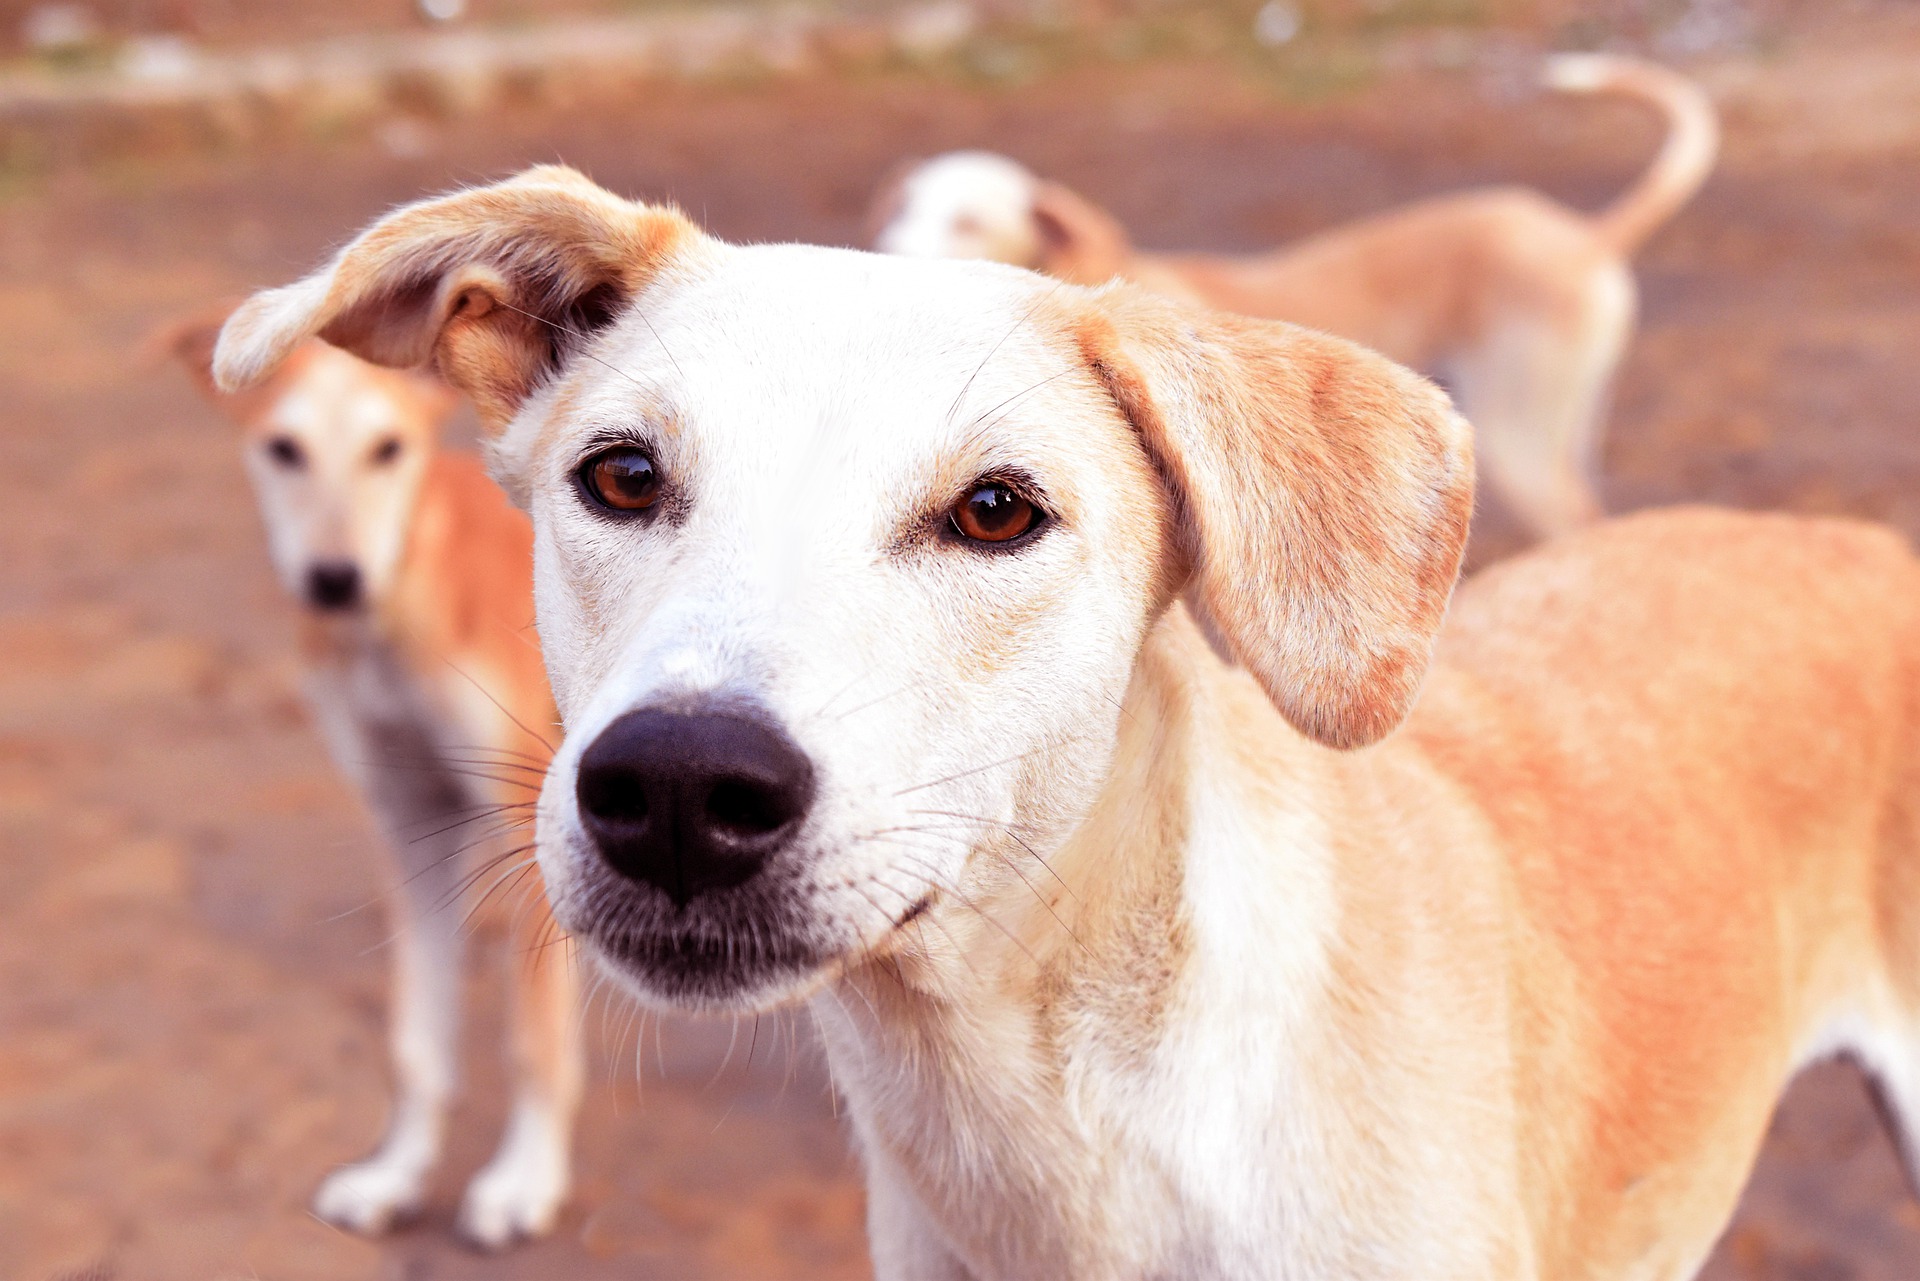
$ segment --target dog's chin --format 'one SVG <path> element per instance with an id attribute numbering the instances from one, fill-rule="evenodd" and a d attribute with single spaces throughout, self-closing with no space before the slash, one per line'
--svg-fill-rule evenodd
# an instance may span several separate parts
<path id="1" fill-rule="evenodd" d="M 823 956 L 797 941 L 787 944 L 759 932 L 699 937 L 667 931 L 626 931 L 613 935 L 589 930 L 578 935 L 586 950 L 619 985 L 648 1006 L 695 1014 L 734 1014 L 759 1013 L 802 1000 L 822 985 L 836 968 L 831 954 Z"/>
<path id="2" fill-rule="evenodd" d="M 806 892 L 776 870 L 756 877 L 741 886 L 676 907 L 662 894 L 590 871 L 584 877 L 553 876 L 548 884 L 565 886 L 554 898 L 555 918 L 620 986 L 649 1006 L 683 1012 L 737 1014 L 763 1011 L 804 998 L 836 972 L 842 948 L 829 927 L 804 908 Z M 563 865 L 578 869 L 582 864 L 568 858 Z"/>

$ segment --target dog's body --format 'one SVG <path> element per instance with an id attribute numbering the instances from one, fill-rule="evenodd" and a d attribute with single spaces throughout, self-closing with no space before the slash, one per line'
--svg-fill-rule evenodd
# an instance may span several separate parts
<path id="1" fill-rule="evenodd" d="M 1718 147 L 1714 112 L 1704 95 L 1682 76 L 1631 59 L 1565 54 L 1549 63 L 1548 83 L 1570 90 L 1627 92 L 1660 109 L 1670 125 L 1666 144 L 1644 176 L 1609 209 L 1587 216 L 1523 188 L 1490 189 L 1432 199 L 1338 227 L 1268 253 L 1246 256 L 1140 253 L 1115 217 L 1060 185 L 1042 181 L 1003 157 L 969 151 L 936 158 L 897 178 L 875 201 L 876 248 L 924 256 L 991 258 L 1087 285 L 1120 276 L 1170 296 L 1241 314 L 1285 320 L 1351 339 L 1446 382 L 1477 432 L 1481 464 L 1504 500 L 1540 535 L 1562 532 L 1601 514 L 1592 483 L 1607 390 L 1631 334 L 1636 302 L 1629 258 L 1702 185 Z"/>
<path id="2" fill-rule="evenodd" d="M 955 937 L 946 963 L 857 972 L 817 1008 L 863 1149 L 889 1179 L 874 1189 L 880 1276 L 1673 1279 L 1693 1276 L 1731 1215 L 1785 1079 L 1809 1058 L 1847 1048 L 1877 1071 L 1911 1146 L 1920 1109 L 1920 570 L 1895 536 L 1863 526 L 1694 512 L 1637 517 L 1476 579 L 1462 591 L 1421 702 L 1402 731 L 1365 753 L 1329 754 L 1279 724 L 1257 683 L 1219 663 L 1182 610 L 1169 613 L 1145 648 L 1123 711 L 1115 772 L 1073 837 L 1050 851 L 1050 909 L 1017 884 L 937 927 Z"/>
<path id="3" fill-rule="evenodd" d="M 531 530 L 471 456 L 438 449 L 438 433 L 456 403 L 448 389 L 376 367 L 316 342 L 297 352 L 279 376 L 255 392 L 217 399 L 246 429 L 247 456 L 278 571 L 289 591 L 304 602 L 301 643 L 310 701 L 337 764 L 355 783 L 390 844 L 395 863 L 392 1047 L 398 1094 L 386 1140 L 376 1155 L 336 1172 L 319 1190 L 314 1208 L 325 1220 L 362 1231 L 380 1231 L 420 1209 L 443 1147 L 445 1116 L 456 1084 L 464 927 L 472 901 L 513 876 L 513 867 L 488 869 L 483 851 L 497 849 L 502 828 L 525 826 L 550 750 L 542 735 L 557 722 L 536 642 L 532 635 Z M 496 1157 L 472 1183 L 461 1209 L 460 1228 L 474 1242 L 494 1248 L 549 1228 L 566 1192 L 572 1120 L 581 1084 L 573 976 L 542 896 L 534 892 L 512 918 L 512 1057 L 516 1095 L 509 1131 Z M 174 341 L 190 368 L 207 380 L 215 327 L 187 326 Z"/>
<path id="4" fill-rule="evenodd" d="M 624 203 L 569 172 L 549 170 L 393 213 L 308 281 L 257 297 L 228 324 L 217 368 L 243 386 L 314 332 L 396 364 L 431 360 L 479 403 L 503 478 L 534 515 L 542 632 L 568 732 L 542 794 L 540 853 L 557 914 L 627 986 L 656 1004 L 735 1011 L 811 999 L 867 1163 L 876 1270 L 885 1278 L 1165 1277 L 1684 1278 L 1699 1265 L 1730 1212 L 1785 1077 L 1811 1054 L 1851 1048 L 1877 1071 L 1911 1139 L 1920 1072 L 1920 566 L 1892 534 L 1848 523 L 1684 511 L 1617 522 L 1485 575 L 1463 590 L 1415 710 L 1467 535 L 1473 469 L 1466 427 L 1431 387 L 1370 353 L 1289 326 L 1196 312 L 1127 287 L 1075 290 L 1001 267 L 710 241 L 673 212 Z"/>

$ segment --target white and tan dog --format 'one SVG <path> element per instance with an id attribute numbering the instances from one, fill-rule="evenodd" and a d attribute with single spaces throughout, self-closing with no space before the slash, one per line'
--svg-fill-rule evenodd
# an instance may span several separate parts
<path id="1" fill-rule="evenodd" d="M 1523 187 L 1478 190 L 1420 202 L 1327 231 L 1268 253 L 1243 257 L 1138 253 L 1117 218 L 1075 193 L 991 152 L 957 152 L 927 161 L 890 182 L 874 201 L 875 248 L 917 256 L 984 258 L 1033 268 L 1085 285 L 1122 277 L 1167 294 L 1242 314 L 1287 320 L 1352 339 L 1447 382 L 1475 429 L 1486 479 L 1538 536 L 1564 532 L 1602 513 L 1593 485 L 1607 393 L 1632 331 L 1636 303 L 1629 257 L 1697 191 L 1718 149 L 1715 112 L 1698 86 L 1671 71 L 1629 58 L 1574 53 L 1549 60 L 1545 83 L 1564 90 L 1630 93 L 1663 112 L 1670 130 L 1659 155 L 1638 182 L 1599 215 L 1582 214 Z"/>
<path id="2" fill-rule="evenodd" d="M 368 1233 L 382 1230 L 419 1210 L 443 1146 L 446 1113 L 456 1084 L 464 922 L 481 891 L 515 878 L 498 853 L 500 829 L 528 819 L 550 751 L 544 736 L 557 723 L 532 624 L 531 530 L 470 455 L 439 449 L 439 434 L 458 403 L 450 388 L 426 377 L 379 368 L 315 340 L 295 350 L 271 380 L 232 396 L 214 388 L 210 368 L 218 321 L 180 326 L 170 345 L 244 431 L 246 457 L 278 576 L 305 608 L 302 648 L 311 703 L 339 767 L 353 779 L 390 842 L 398 879 L 391 899 L 395 938 L 391 1043 L 398 1093 L 386 1139 L 374 1156 L 333 1173 L 316 1195 L 314 1211 L 330 1222 Z M 567 1193 L 572 1125 L 582 1078 L 572 968 L 536 883 L 523 909 L 513 912 L 511 1050 L 515 1097 L 508 1131 L 499 1152 L 467 1189 L 458 1226 L 475 1243 L 494 1248 L 549 1229 Z"/>
<path id="3" fill-rule="evenodd" d="M 1730 1214 L 1783 1081 L 1809 1056 L 1845 1047 L 1867 1059 L 1909 1125 L 1920 1102 L 1920 565 L 1892 533 L 1855 523 L 1686 511 L 1621 520 L 1481 576 L 1446 614 L 1472 506 L 1469 430 L 1432 386 L 1368 351 L 1287 325 L 1207 313 L 1121 285 L 1089 291 L 1002 266 L 713 241 L 672 211 L 625 201 L 551 167 L 388 215 L 310 279 L 253 298 L 227 325 L 215 366 L 226 386 L 251 386 L 314 334 L 399 366 L 430 362 L 480 403 L 498 472 L 534 518 L 540 626 L 567 731 L 542 794 L 540 853 L 559 918 L 643 1000 L 673 1008 L 740 1012 L 810 1000 L 865 1157 L 876 1268 L 883 1278 L 1685 1278 L 1701 1263 Z"/>

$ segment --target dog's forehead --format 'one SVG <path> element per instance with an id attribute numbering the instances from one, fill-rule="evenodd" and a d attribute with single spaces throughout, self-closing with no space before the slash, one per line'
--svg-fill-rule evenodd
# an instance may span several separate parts
<path id="1" fill-rule="evenodd" d="M 1072 342 L 1060 328 L 1058 301 L 1074 289 L 1025 271 L 987 262 L 913 259 L 809 246 L 724 247 L 693 270 L 670 276 L 646 292 L 623 323 L 606 364 L 592 367 L 576 403 L 591 413 L 596 403 L 660 399 L 671 412 L 693 416 L 731 406 L 737 411 L 800 416 L 839 409 L 857 417 L 864 407 L 935 405 L 963 415 L 1032 382 L 1037 371 L 1059 374 L 1074 362 Z"/>
<path id="2" fill-rule="evenodd" d="M 369 366 L 348 353 L 318 342 L 300 353 L 298 362 L 264 412 L 258 430 L 292 432 L 320 443 L 332 439 L 348 444 L 366 433 L 406 427 L 412 417 L 397 374 Z"/>

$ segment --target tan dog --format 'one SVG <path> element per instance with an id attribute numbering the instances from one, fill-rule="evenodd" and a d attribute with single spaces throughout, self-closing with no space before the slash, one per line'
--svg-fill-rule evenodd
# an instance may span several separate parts
<path id="1" fill-rule="evenodd" d="M 883 1278 L 1683 1278 L 1696 1270 L 1731 1212 L 1783 1082 L 1808 1057 L 1845 1047 L 1874 1067 L 1908 1128 L 1920 1103 L 1920 565 L 1893 533 L 1857 523 L 1682 510 L 1608 524 L 1471 582 L 1442 632 L 1473 499 L 1468 428 L 1431 386 L 1367 350 L 1290 326 L 1208 313 L 1125 286 L 1082 290 L 1005 267 L 710 240 L 673 211 L 625 202 L 568 170 L 544 169 L 387 216 L 309 279 L 256 297 L 228 322 L 215 365 L 226 386 L 250 386 L 316 333 L 383 361 L 433 364 L 480 404 L 499 473 L 534 516 L 541 631 L 567 731 L 542 793 L 539 850 L 557 915 L 629 990 L 663 1007 L 743 1012 L 810 1000 L 865 1158 L 876 1269 Z"/>
<path id="2" fill-rule="evenodd" d="M 392 1051 L 399 1092 L 386 1141 L 372 1157 L 337 1171 L 317 1193 L 314 1211 L 330 1222 L 364 1232 L 380 1231 L 419 1209 L 443 1147 L 445 1116 L 456 1081 L 465 901 L 516 877 L 512 867 L 481 858 L 512 818 L 530 819 L 556 719 L 531 624 L 530 529 L 470 456 L 438 449 L 438 435 L 457 402 L 444 383 L 375 367 L 317 341 L 300 347 L 270 381 L 233 396 L 215 390 L 209 369 L 218 322 L 180 328 L 172 345 L 218 403 L 239 423 L 276 570 L 290 593 L 306 605 L 302 646 L 312 704 L 339 766 L 353 779 L 391 842 L 396 871 Z M 469 1186 L 459 1217 L 463 1234 L 488 1248 L 549 1229 L 566 1193 L 572 1121 L 581 1085 L 574 977 L 537 886 L 513 917 L 512 1048 L 516 1103 L 499 1153 Z"/>
<path id="3" fill-rule="evenodd" d="M 1549 61 L 1545 82 L 1563 90 L 1631 93 L 1664 112 L 1671 132 L 1650 169 L 1614 204 L 1597 215 L 1583 215 L 1523 188 L 1489 189 L 1430 200 L 1340 227 L 1269 253 L 1246 257 L 1139 253 L 1116 218 L 1061 185 L 1040 180 L 1010 159 L 982 152 L 953 153 L 924 163 L 887 186 L 875 203 L 876 249 L 910 255 L 984 258 L 1033 268 L 1085 285 L 1123 277 L 1164 293 L 1243 314 L 1291 321 L 1352 339 L 1447 382 L 1477 432 L 1482 467 L 1502 498 L 1540 536 L 1564 531 L 1601 514 L 1593 483 L 1607 390 L 1631 334 L 1636 300 L 1628 259 L 1702 185 L 1715 156 L 1718 131 L 1711 103 L 1690 80 L 1636 60 L 1598 55 L 1562 55 Z"/>

